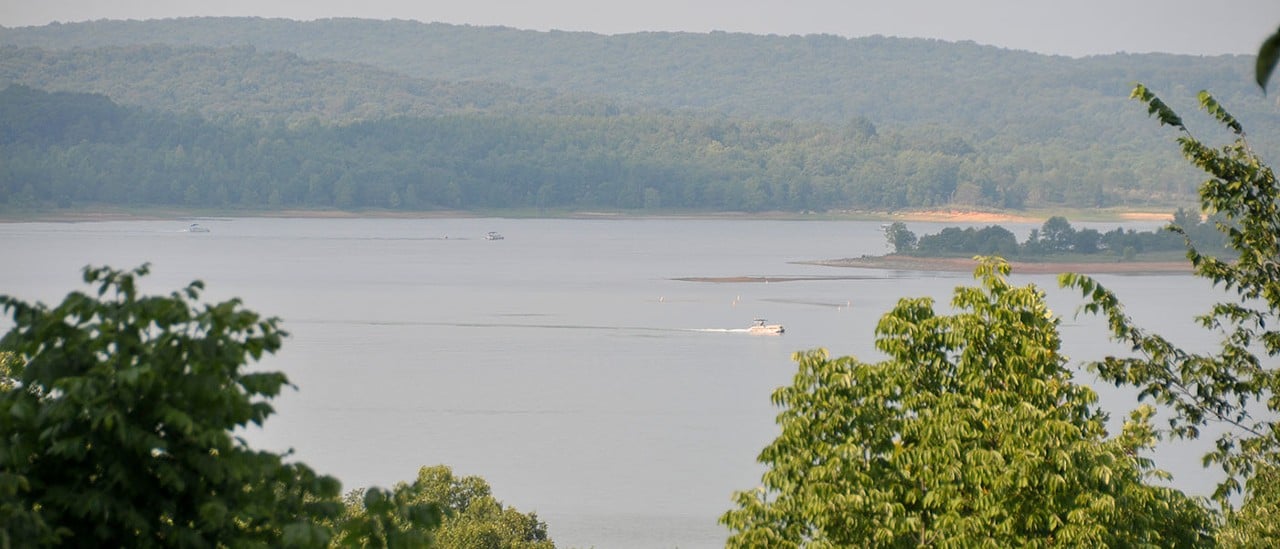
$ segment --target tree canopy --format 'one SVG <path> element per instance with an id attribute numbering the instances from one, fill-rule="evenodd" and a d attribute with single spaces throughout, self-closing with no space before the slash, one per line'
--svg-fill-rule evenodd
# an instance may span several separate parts
<path id="1" fill-rule="evenodd" d="M 390 489 L 369 488 L 343 502 L 339 482 L 283 455 L 251 448 L 233 432 L 249 425 L 261 425 L 273 412 L 269 400 L 290 384 L 282 373 L 248 370 L 249 363 L 279 350 L 284 334 L 275 318 L 263 318 L 234 299 L 209 305 L 198 302 L 204 285 L 198 281 L 168 295 L 148 296 L 138 292 L 138 278 L 149 273 L 146 265 L 131 271 L 86 267 L 83 278 L 92 291 L 70 293 L 55 308 L 0 295 L 0 308 L 13 317 L 14 327 L 0 339 L 0 464 L 0 547 L 331 547 L 489 547 L 540 549 L 554 548 L 541 521 L 496 502 L 482 479 L 472 476 L 455 483 L 447 467 L 424 468 L 418 479 Z"/>
<path id="2" fill-rule="evenodd" d="M 1162 336 L 1138 326 L 1125 311 L 1118 297 L 1090 277 L 1062 274 L 1061 284 L 1080 290 L 1087 300 L 1084 310 L 1105 317 L 1115 339 L 1130 346 L 1132 355 L 1109 357 L 1090 366 L 1105 381 L 1137 388 L 1142 398 L 1152 400 L 1171 410 L 1166 434 L 1180 438 L 1198 438 L 1209 424 L 1222 428 L 1204 459 L 1206 465 L 1218 465 L 1226 475 L 1213 495 L 1228 513 L 1230 538 L 1268 546 L 1280 542 L 1273 524 L 1261 517 L 1278 514 L 1275 481 L 1280 458 L 1280 374 L 1274 361 L 1280 353 L 1280 274 L 1280 207 L 1280 190 L 1274 172 L 1248 145 L 1242 125 L 1207 92 L 1200 93 L 1202 108 L 1237 136 L 1232 143 L 1221 147 L 1209 147 L 1194 136 L 1180 117 L 1143 84 L 1132 92 L 1160 122 L 1179 129 L 1178 141 L 1186 158 L 1210 177 L 1200 186 L 1201 208 L 1222 218 L 1217 224 L 1237 254 L 1228 260 L 1204 252 L 1187 239 L 1187 254 L 1195 273 L 1230 293 L 1197 320 L 1201 326 L 1222 336 L 1215 352 L 1191 352 Z M 1230 496 L 1244 492 L 1244 507 L 1236 510 Z M 1241 527 L 1240 520 L 1251 521 L 1248 527 Z"/>
<path id="3" fill-rule="evenodd" d="M 524 513 L 503 504 L 493 497 L 488 482 L 477 476 L 457 477 L 449 466 L 439 465 L 432 467 L 422 467 L 413 483 L 401 483 L 396 486 L 397 491 L 406 495 L 405 503 L 438 505 L 443 514 L 439 528 L 434 532 L 433 543 L 443 549 L 554 549 L 554 544 L 547 536 L 547 526 L 533 513 Z M 368 513 L 359 507 L 367 493 L 358 490 L 347 495 L 349 520 L 364 520 Z"/>
<path id="4" fill-rule="evenodd" d="M 822 350 L 796 353 L 799 369 L 792 384 L 773 393 L 782 434 L 759 454 L 767 469 L 760 489 L 735 494 L 737 506 L 720 519 L 733 530 L 730 547 L 954 546 L 1194 546 L 1207 542 L 1214 524 L 1213 515 L 1198 502 L 1176 490 L 1147 483 L 1157 473 L 1140 453 L 1154 443 L 1149 407 L 1135 411 L 1120 437 L 1108 438 L 1094 392 L 1074 382 L 1059 349 L 1058 321 L 1035 286 L 1015 287 L 1007 282 L 1008 263 L 988 258 L 974 271 L 980 286 L 956 288 L 952 303 L 958 314 L 938 314 L 930 298 L 904 299 L 877 324 L 875 346 L 889 357 L 880 363 L 864 363 L 852 357 L 831 358 Z"/>
<path id="5" fill-rule="evenodd" d="M 84 279 L 103 300 L 75 291 L 54 309 L 0 296 L 0 305 L 13 316 L 15 327 L 0 342 L 0 346 L 18 356 L 17 387 L 0 394 L 0 430 L 6 443 L 0 457 L 6 507 L 18 513 L 6 518 L 8 529 L 21 539 L 109 546 L 194 545 L 204 540 L 222 540 L 234 544 L 276 545 L 299 539 L 326 539 L 313 519 L 336 515 L 339 483 L 272 453 L 251 450 L 230 433 L 234 429 L 263 422 L 273 411 L 268 401 L 288 383 L 283 374 L 245 371 L 247 361 L 278 350 L 282 336 L 276 321 L 242 309 L 235 300 L 201 308 L 192 305 L 202 287 L 198 282 L 166 297 L 139 296 L 134 278 L 147 272 L 145 267 L 130 272 L 86 268 Z"/>

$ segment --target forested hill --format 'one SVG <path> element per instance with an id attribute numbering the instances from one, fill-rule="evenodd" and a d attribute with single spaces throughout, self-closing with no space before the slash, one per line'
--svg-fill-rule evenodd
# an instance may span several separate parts
<path id="1" fill-rule="evenodd" d="M 211 207 L 568 208 L 684 208 L 702 210 L 768 210 L 891 209 L 953 205 L 1003 208 L 1191 204 L 1199 176 L 1180 162 L 1168 128 L 1160 128 L 1127 95 L 1134 81 L 1144 81 L 1181 112 L 1202 139 L 1215 141 L 1215 124 L 1195 115 L 1194 92 L 1207 87 L 1241 120 L 1264 157 L 1280 142 L 1280 115 L 1252 82 L 1246 56 L 1119 55 L 1072 59 L 963 43 L 911 39 L 680 33 L 594 34 L 347 19 L 306 22 L 250 18 L 197 18 L 153 21 L 107 21 L 0 30 L 0 103 L 10 126 L 0 173 L 0 208 L 111 202 Z M 43 128 L 22 109 L 52 113 L 63 103 L 77 106 L 78 119 L 62 128 Z"/>
<path id="2" fill-rule="evenodd" d="M 422 117 L 399 116 L 335 125 L 311 118 L 294 124 L 267 117 L 207 119 L 196 114 L 120 106 L 102 95 L 44 91 L 14 84 L 0 91 L 0 210 L 101 203 L 218 208 L 371 208 L 416 209 L 550 208 L 677 209 L 724 211 L 868 209 L 885 210 L 953 205 L 1009 208 L 1061 205 L 1165 204 L 1190 201 L 1195 176 L 1174 160 L 1160 161 L 1152 151 L 1075 149 L 1053 144 L 1028 144 L 1010 152 L 981 151 L 954 133 L 882 130 L 869 123 L 837 130 L 815 123 L 739 120 L 680 112 L 588 115 L 468 112 Z M 1171 146 L 1160 152 L 1172 158 Z"/>
<path id="3" fill-rule="evenodd" d="M 487 82 L 456 82 L 417 78 L 363 64 L 326 60 L 308 60 L 287 52 L 259 51 L 250 46 L 226 47 L 176 47 L 156 44 L 116 46 L 87 49 L 53 50 L 0 46 L 0 87 L 12 82 L 41 89 L 101 93 L 122 104 L 172 112 L 195 112 L 210 118 L 276 118 L 291 122 L 313 119 L 342 123 L 398 116 L 420 117 L 473 112 L 503 113 L 534 112 L 570 115 L 621 111 L 617 105 L 599 99 L 575 98 L 548 90 L 534 90 Z"/>
<path id="4" fill-rule="evenodd" d="M 1250 80 L 1250 56 L 1115 55 L 1073 59 L 964 43 L 878 37 L 847 39 L 828 35 L 768 36 L 728 33 L 641 33 L 610 36 L 579 32 L 547 32 L 402 21 L 334 19 L 307 22 L 253 18 L 188 18 L 150 21 L 102 21 L 0 30 L 0 44 L 58 49 L 137 44 L 224 46 L 252 45 L 261 50 L 292 52 L 307 58 L 360 62 L 414 77 L 437 80 L 494 82 L 527 88 L 549 88 L 578 95 L 610 97 L 623 102 L 654 102 L 673 108 L 710 109 L 736 117 L 814 120 L 840 124 L 861 117 L 878 124 L 966 125 L 1003 132 L 1015 139 L 1093 139 L 1118 132 L 1113 126 L 1142 116 L 1116 116 L 1135 111 L 1124 100 L 1136 80 L 1165 93 L 1173 105 L 1206 87 L 1244 118 L 1274 112 Z"/>

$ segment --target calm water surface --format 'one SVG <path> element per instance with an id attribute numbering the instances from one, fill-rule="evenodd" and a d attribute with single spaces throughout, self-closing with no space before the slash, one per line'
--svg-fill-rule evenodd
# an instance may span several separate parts
<path id="1" fill-rule="evenodd" d="M 198 278 L 207 282 L 207 299 L 243 298 L 248 308 L 281 318 L 290 335 L 282 352 L 258 367 L 285 371 L 298 389 L 276 400 L 278 415 L 246 436 L 255 447 L 295 451 L 296 458 L 342 480 L 346 489 L 411 480 L 422 465 L 448 464 L 459 474 L 483 476 L 501 501 L 544 518 L 559 546 L 608 548 L 719 547 L 728 533 L 715 521 L 729 507 L 732 491 L 756 487 L 762 470 L 754 457 L 776 434 L 770 392 L 791 380 L 793 351 L 818 347 L 875 360 L 871 337 L 876 320 L 901 296 L 932 296 L 946 302 L 953 287 L 972 280 L 969 274 L 845 269 L 794 264 L 798 261 L 884 253 L 886 247 L 878 222 L 700 220 L 320 219 L 200 219 L 211 233 L 184 233 L 187 221 L 0 224 L 0 249 L 9 260 L 0 272 L 0 292 L 53 304 L 81 285 L 79 269 L 87 264 L 127 267 L 152 262 L 145 290 L 166 293 Z M 1206 284 L 1185 274 L 1153 276 L 1101 276 L 1140 320 L 1196 347 L 1212 344 L 1189 320 L 1214 300 Z M 1117 351 L 1097 321 L 1073 316 L 1079 300 L 1055 289 L 1054 276 L 1014 276 L 1050 290 L 1050 302 L 1063 317 L 1066 353 L 1079 361 Z M 1212 490 L 1213 476 L 1199 469 L 1199 449 L 1165 445 L 1156 457 L 1183 489 L 1203 495 Z M 769 283 L 686 282 L 677 277 L 802 276 L 843 278 Z M 742 331 L 757 316 L 787 325 L 784 337 L 757 337 Z M 1128 392 L 1096 386 L 1117 420 L 1133 403 Z M 942 224 L 910 224 L 919 235 L 937 231 Z M 1022 237 L 1032 225 L 1005 225 Z M 506 240 L 486 241 L 487 231 L 501 232 Z"/>

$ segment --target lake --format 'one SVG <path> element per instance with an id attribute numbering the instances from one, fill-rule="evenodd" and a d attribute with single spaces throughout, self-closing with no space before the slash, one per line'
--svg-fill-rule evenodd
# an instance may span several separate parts
<path id="1" fill-rule="evenodd" d="M 887 247 L 878 222 L 655 219 L 352 219 L 202 218 L 208 234 L 182 231 L 193 220 L 0 224 L 0 244 L 7 264 L 0 272 L 0 293 L 54 304 L 72 289 L 83 289 L 79 269 L 88 264 L 127 268 L 151 261 L 143 290 L 168 293 L 197 278 L 205 281 L 209 301 L 241 296 L 248 308 L 281 318 L 289 336 L 282 351 L 256 367 L 286 372 L 297 388 L 275 401 L 278 414 L 245 435 L 254 447 L 295 451 L 296 458 L 341 479 L 345 489 L 411 480 L 422 465 L 447 464 L 458 474 L 483 476 L 498 499 L 525 512 L 536 511 L 559 547 L 638 548 L 722 546 L 728 532 L 716 523 L 734 491 L 756 487 L 763 469 L 754 458 L 777 433 L 769 394 L 793 375 L 792 352 L 820 347 L 874 361 L 873 328 L 900 296 L 932 296 L 946 303 L 954 286 L 971 282 L 970 274 L 833 268 L 792 262 L 885 253 Z M 1216 299 L 1207 283 L 1188 275 L 1098 276 L 1140 321 L 1196 349 L 1214 342 L 1190 320 Z M 1078 362 L 1118 351 L 1096 319 L 1074 316 L 1079 299 L 1056 288 L 1055 277 L 1014 275 L 1014 282 L 1038 284 L 1062 318 L 1065 353 Z M 1175 485 L 1194 494 L 1210 494 L 1216 476 L 1199 468 L 1200 445 L 1163 445 L 1156 461 L 1175 475 Z M 1095 386 L 1116 423 L 1133 404 L 1131 392 Z M 688 282 L 677 277 L 837 277 L 842 278 L 765 283 Z M 750 336 L 743 330 L 755 317 L 786 325 L 783 336 Z M 937 232 L 944 224 L 909 223 L 917 234 Z M 1005 224 L 1023 238 L 1032 224 Z M 502 241 L 482 238 L 490 230 L 506 235 Z M 1155 223 L 1123 225 L 1145 231 Z"/>

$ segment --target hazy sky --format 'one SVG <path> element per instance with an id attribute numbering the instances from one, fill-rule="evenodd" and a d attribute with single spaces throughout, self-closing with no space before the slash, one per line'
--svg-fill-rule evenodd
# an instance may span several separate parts
<path id="1" fill-rule="evenodd" d="M 1123 51 L 1136 53 L 1156 51 L 1197 54 L 1254 53 L 1263 39 L 1280 25 L 1280 0 L 697 0 L 116 0 L 0 0 L 0 25 L 9 27 L 103 19 L 142 19 L 193 16 L 259 16 L 309 20 L 330 17 L 393 18 L 539 30 L 555 29 L 613 34 L 651 30 L 704 32 L 714 30 L 760 34 L 833 34 L 850 37 L 876 35 L 936 38 L 950 41 L 969 40 L 1001 47 L 1075 56 Z"/>

